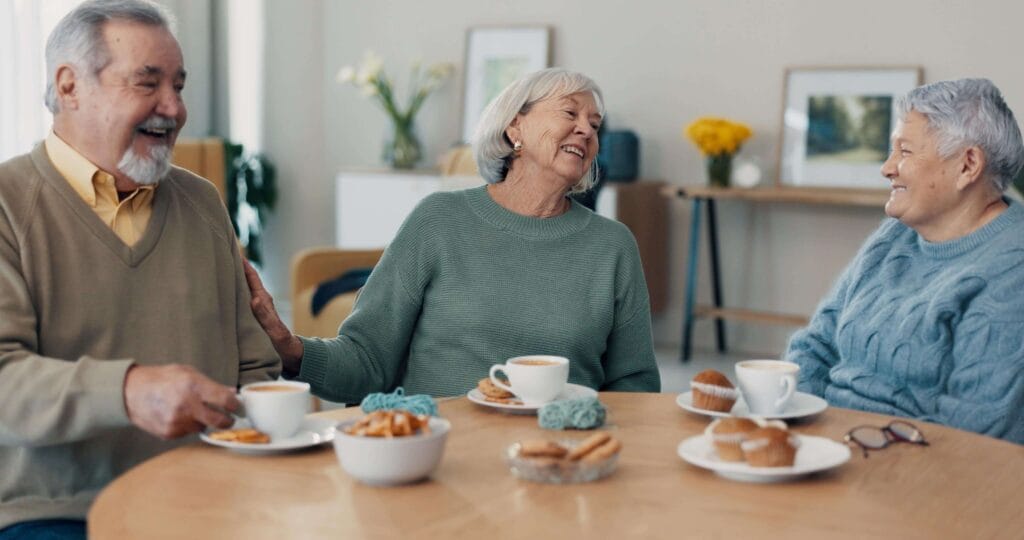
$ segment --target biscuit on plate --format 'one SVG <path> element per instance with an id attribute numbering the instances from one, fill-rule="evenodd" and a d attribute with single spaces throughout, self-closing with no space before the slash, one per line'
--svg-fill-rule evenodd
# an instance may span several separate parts
<path id="1" fill-rule="evenodd" d="M 514 397 L 514 394 L 496 386 L 490 378 L 485 378 L 480 380 L 477 386 L 478 390 L 486 397 L 498 399 L 506 399 Z"/>
<path id="2" fill-rule="evenodd" d="M 266 444 L 270 442 L 270 436 L 255 429 L 247 428 L 233 429 L 214 432 L 209 435 L 210 439 L 225 442 L 232 442 L 250 444 Z"/>

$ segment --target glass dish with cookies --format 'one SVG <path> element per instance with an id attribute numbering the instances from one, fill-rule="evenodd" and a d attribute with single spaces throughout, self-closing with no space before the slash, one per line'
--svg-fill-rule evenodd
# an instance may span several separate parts
<path id="1" fill-rule="evenodd" d="M 505 458 L 512 474 L 519 478 L 530 481 L 557 484 L 564 484 L 596 481 L 609 475 L 616 469 L 619 455 L 622 447 L 621 442 L 606 432 L 597 432 L 583 439 L 562 439 L 555 441 L 541 439 L 523 440 L 510 445 L 505 452 Z"/>

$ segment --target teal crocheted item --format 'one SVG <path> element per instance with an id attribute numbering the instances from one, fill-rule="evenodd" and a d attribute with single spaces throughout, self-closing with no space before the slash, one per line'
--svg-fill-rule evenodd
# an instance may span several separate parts
<path id="1" fill-rule="evenodd" d="M 540 409 L 538 416 L 538 422 L 541 428 L 554 430 L 561 429 L 593 429 L 603 425 L 606 417 L 606 407 L 595 397 L 587 397 L 570 400 L 560 401 L 547 404 Z"/>
<path id="2" fill-rule="evenodd" d="M 438 416 L 438 411 L 436 403 L 429 395 L 421 394 L 406 396 L 403 388 L 399 387 L 392 393 L 370 393 L 361 401 L 361 409 L 367 413 L 378 410 L 389 410 L 398 409 L 405 410 L 417 415 Z"/>

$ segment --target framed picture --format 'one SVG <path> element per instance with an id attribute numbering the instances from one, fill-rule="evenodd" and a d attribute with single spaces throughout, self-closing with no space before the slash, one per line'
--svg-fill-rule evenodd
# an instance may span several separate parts
<path id="1" fill-rule="evenodd" d="M 879 170 L 889 153 L 890 135 L 897 121 L 894 105 L 897 98 L 922 83 L 921 67 L 882 67 L 878 68 L 791 68 L 786 72 L 782 122 L 782 139 L 777 180 L 778 186 L 868 189 L 887 189 Z"/>
<path id="2" fill-rule="evenodd" d="M 474 132 L 481 113 L 488 103 L 510 83 L 526 73 L 549 67 L 551 62 L 551 31 L 547 26 L 534 27 L 472 28 L 467 32 L 466 47 L 465 74 L 463 97 L 462 142 L 469 142 Z"/>

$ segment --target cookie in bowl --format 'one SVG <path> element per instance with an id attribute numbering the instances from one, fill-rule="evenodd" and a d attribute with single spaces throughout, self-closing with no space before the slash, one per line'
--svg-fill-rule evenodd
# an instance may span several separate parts
<path id="1" fill-rule="evenodd" d="M 699 373 L 691 380 L 692 402 L 694 407 L 707 410 L 721 412 L 729 412 L 739 397 L 739 392 L 724 374 L 718 371 L 709 369 Z"/>

